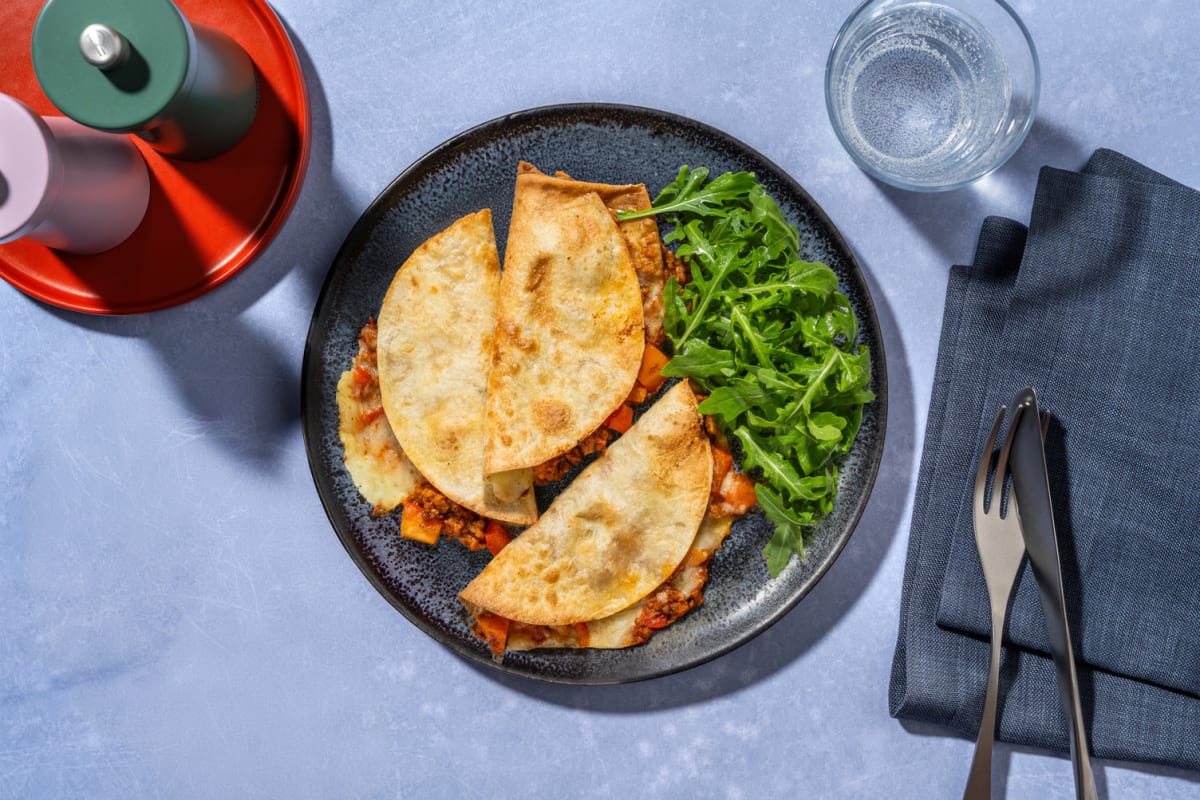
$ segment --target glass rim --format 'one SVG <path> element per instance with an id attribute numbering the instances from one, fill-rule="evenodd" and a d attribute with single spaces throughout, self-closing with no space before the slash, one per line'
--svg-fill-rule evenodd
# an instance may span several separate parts
<path id="1" fill-rule="evenodd" d="M 1036 119 L 1040 96 L 1041 73 L 1040 62 L 1034 41 L 1025 23 L 1006 0 L 984 0 L 999 6 L 1012 20 L 1021 34 L 1030 55 L 1033 74 L 1029 113 L 1019 132 L 999 155 L 970 176 L 947 183 L 913 184 L 883 172 L 865 162 L 850 143 L 839 124 L 832 100 L 832 77 L 835 54 L 850 28 L 869 6 L 878 4 L 883 0 L 862 0 L 843 22 L 833 40 L 827 56 L 824 79 L 825 106 L 831 126 L 842 148 L 862 171 L 884 183 L 901 189 L 918 192 L 934 192 L 954 190 L 974 183 L 1004 165 L 1015 153 L 1027 137 Z"/>

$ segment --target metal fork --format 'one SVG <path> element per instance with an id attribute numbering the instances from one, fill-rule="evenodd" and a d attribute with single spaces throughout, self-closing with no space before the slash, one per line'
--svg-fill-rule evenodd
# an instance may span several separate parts
<path id="1" fill-rule="evenodd" d="M 975 751 L 964 793 L 964 800 L 991 800 L 991 770 L 997 706 L 1001 644 L 1009 600 L 1025 554 L 1025 546 L 1019 519 L 1015 494 L 1010 492 L 1006 506 L 1002 503 L 1012 442 L 1025 406 L 1018 406 L 1009 424 L 992 479 L 989 505 L 989 470 L 997 437 L 1008 407 L 1001 406 L 979 462 L 974 488 L 973 501 L 974 532 L 991 606 L 991 654 L 985 700 Z M 1049 419 L 1048 412 L 1042 418 L 1042 434 L 1044 439 Z"/>

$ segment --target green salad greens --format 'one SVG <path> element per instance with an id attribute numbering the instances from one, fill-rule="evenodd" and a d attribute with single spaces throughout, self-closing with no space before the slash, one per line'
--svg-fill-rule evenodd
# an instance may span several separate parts
<path id="1" fill-rule="evenodd" d="M 690 270 L 691 280 L 682 285 L 670 277 L 664 291 L 664 326 L 675 352 L 662 374 L 693 379 L 709 394 L 698 409 L 713 416 L 726 434 L 741 444 L 743 468 L 754 474 L 758 504 L 777 528 L 763 552 L 772 578 L 781 572 L 794 553 L 803 558 L 805 529 L 832 510 L 838 479 L 838 457 L 849 450 L 859 429 L 864 404 L 872 401 L 869 349 L 857 343 L 858 322 L 846 297 L 839 293 L 836 274 L 826 265 L 802 260 L 798 229 L 787 222 L 777 204 L 749 172 L 727 173 L 707 182 L 708 169 L 682 166 L 675 180 L 661 191 L 649 211 L 619 213 L 621 220 L 660 214 L 674 227 L 663 239 Z"/>

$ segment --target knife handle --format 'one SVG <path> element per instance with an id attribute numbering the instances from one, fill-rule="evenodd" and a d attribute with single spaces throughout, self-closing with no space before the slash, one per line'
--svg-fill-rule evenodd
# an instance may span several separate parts
<path id="1" fill-rule="evenodd" d="M 1074 773 L 1077 800 L 1096 800 L 1096 792 L 1088 747 L 1088 740 L 1084 722 L 1078 685 L 1078 679 L 1068 632 L 1065 628 L 1062 632 L 1065 638 L 1065 658 L 1055 658 L 1057 677 L 1064 711 L 1070 708 L 1068 724 L 1071 757 Z"/>
<path id="2" fill-rule="evenodd" d="M 1012 453 L 1014 491 L 1021 497 L 1019 513 L 1045 619 L 1047 636 L 1053 657 L 1063 713 L 1066 718 L 1077 800 L 1096 800 L 1096 793 L 1068 623 L 1045 457 L 1045 430 L 1034 389 L 1026 388 L 1017 393 L 1012 406 L 1026 405 L 1029 412 L 1018 423 L 1018 439 Z M 1041 502 L 1029 502 L 1030 497 Z"/>

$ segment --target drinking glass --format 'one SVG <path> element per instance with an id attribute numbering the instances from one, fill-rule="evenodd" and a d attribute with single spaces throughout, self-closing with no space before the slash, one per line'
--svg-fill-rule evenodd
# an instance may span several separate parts
<path id="1" fill-rule="evenodd" d="M 867 173 L 888 184 L 914 191 L 941 191 L 965 186 L 997 168 L 1017 150 L 1033 123 L 1039 95 L 1040 71 L 1035 46 L 1024 24 L 1004 0 L 866 0 L 849 16 L 834 41 L 826 66 L 826 105 L 835 133 L 854 160 Z"/>

